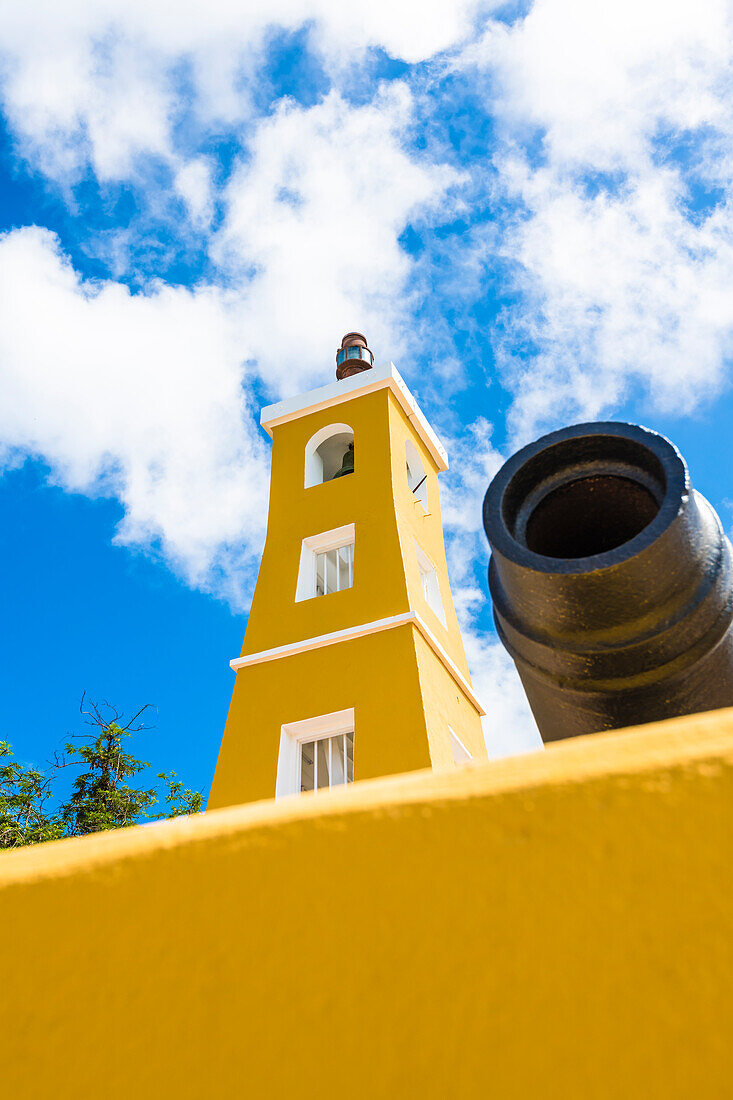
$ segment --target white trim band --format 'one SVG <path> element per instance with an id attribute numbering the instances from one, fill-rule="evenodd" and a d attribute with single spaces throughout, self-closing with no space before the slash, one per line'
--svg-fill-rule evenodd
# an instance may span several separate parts
<path id="1" fill-rule="evenodd" d="M 449 469 L 447 453 L 395 366 L 391 362 L 301 395 L 295 396 L 262 409 L 260 419 L 261 426 L 272 436 L 275 427 L 309 413 L 332 407 L 379 389 L 388 388 L 392 391 L 430 453 L 439 472 Z"/>
<path id="2" fill-rule="evenodd" d="M 302 653 L 409 624 L 415 625 L 481 717 L 485 712 L 466 679 L 416 610 L 394 616 L 338 631 L 306 639 L 275 648 L 241 656 L 230 661 L 230 666 L 235 672 L 246 667 Z"/>

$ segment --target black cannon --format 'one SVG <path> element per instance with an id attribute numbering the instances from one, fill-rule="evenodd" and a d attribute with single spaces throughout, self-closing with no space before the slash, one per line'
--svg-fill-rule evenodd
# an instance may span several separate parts
<path id="1" fill-rule="evenodd" d="M 492 551 L 488 579 L 500 638 L 514 660 L 544 741 L 559 739 L 733 705 L 733 571 L 730 545 L 712 506 L 692 488 L 684 459 L 667 439 L 644 428 L 623 423 L 603 422 L 576 425 L 550 434 L 523 448 L 505 463 L 489 487 L 483 505 L 484 526 Z"/>

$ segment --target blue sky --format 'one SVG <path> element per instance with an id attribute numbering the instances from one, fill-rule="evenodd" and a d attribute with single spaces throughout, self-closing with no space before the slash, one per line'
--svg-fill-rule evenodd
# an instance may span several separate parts
<path id="1" fill-rule="evenodd" d="M 161 2 L 28 0 L 0 11 L 0 500 L 5 521 L 0 532 L 5 619 L 0 731 L 24 760 L 44 761 L 67 732 L 77 729 L 81 692 L 131 712 L 147 701 L 158 706 L 156 725 L 140 747 L 157 768 L 175 768 L 189 785 L 208 791 L 232 685 L 228 660 L 239 652 L 266 522 L 270 442 L 257 426 L 260 405 L 328 382 L 342 332 L 365 330 L 378 361 L 394 360 L 448 448 L 453 463 L 441 490 L 452 584 L 475 682 L 489 713 L 486 739 L 496 755 L 533 746 L 537 739 L 514 673 L 492 634 L 479 506 L 489 479 L 513 448 L 560 424 L 602 417 L 637 420 L 669 435 L 686 455 L 695 484 L 716 506 L 727 529 L 733 521 L 730 364 L 733 311 L 731 12 L 719 0 L 620 0 L 611 8 L 570 0 L 499 4 L 465 0 L 429 5 L 291 0 L 262 5 L 213 0 L 198 12 Z"/>

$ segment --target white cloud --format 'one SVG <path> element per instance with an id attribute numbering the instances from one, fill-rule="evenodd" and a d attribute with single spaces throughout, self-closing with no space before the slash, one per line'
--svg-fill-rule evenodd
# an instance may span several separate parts
<path id="1" fill-rule="evenodd" d="M 257 80 L 266 34 L 277 29 L 292 31 L 309 27 L 311 44 L 322 53 L 331 74 L 345 73 L 369 47 L 380 47 L 390 55 L 414 64 L 456 44 L 468 33 L 478 0 L 442 0 L 426 5 L 415 2 L 396 5 L 386 0 L 271 0 L 267 5 L 230 0 L 184 5 L 166 0 L 69 0 L 26 0 L 21 4 L 0 5 L 0 56 L 3 60 L 5 107 L 12 125 L 39 167 L 66 183 L 70 172 L 90 163 L 100 179 L 118 179 L 130 174 L 136 157 L 143 152 L 175 160 L 175 124 L 192 95 L 194 112 L 205 127 L 225 119 L 229 123 L 250 121 L 252 106 L 247 84 Z M 180 84 L 184 65 L 192 85 L 185 94 Z"/>
<path id="2" fill-rule="evenodd" d="M 115 495 L 124 506 L 125 516 L 118 535 L 121 542 L 156 546 L 191 583 L 209 586 L 213 571 L 225 569 L 224 589 L 238 572 L 247 579 L 260 545 L 266 520 L 267 452 L 255 428 L 243 395 L 242 343 L 225 297 L 207 288 L 189 290 L 161 286 L 147 295 L 133 295 L 120 284 L 83 285 L 60 252 L 55 237 L 33 226 L 0 237 L 0 436 L 7 448 L 48 461 L 56 480 L 70 491 Z"/>
<path id="3" fill-rule="evenodd" d="M 204 229 L 210 224 L 213 214 L 214 201 L 211 163 L 204 157 L 199 157 L 190 160 L 179 169 L 174 180 L 174 188 L 183 199 L 193 222 Z"/>
<path id="4" fill-rule="evenodd" d="M 476 630 L 469 622 L 462 627 L 463 641 L 472 675 L 473 686 L 486 712 L 482 722 L 487 751 L 491 759 L 541 749 L 543 744 L 513 662 L 501 643 L 495 637 Z"/>
<path id="5" fill-rule="evenodd" d="M 29 26 L 14 26 L 15 35 L 3 39 L 3 11 L 7 22 L 8 7 L 0 8 L 0 56 L 4 63 L 3 96 L 6 113 L 23 149 L 36 167 L 65 186 L 77 179 L 89 162 L 101 181 L 124 179 L 134 174 L 136 158 L 141 154 L 154 154 L 168 159 L 174 156 L 170 132 L 175 110 L 173 91 L 163 58 L 150 51 L 141 51 L 133 41 L 109 34 L 106 40 L 94 43 L 71 24 L 59 23 L 58 15 L 33 27 L 33 18 L 44 18 L 29 5 L 27 12 Z"/>
<path id="6" fill-rule="evenodd" d="M 159 549 L 191 583 L 223 591 L 241 602 L 259 552 L 265 523 L 268 454 L 247 403 L 256 375 L 274 395 L 311 387 L 333 374 L 333 353 L 340 332 L 361 324 L 385 337 L 399 325 L 396 306 L 411 268 L 396 241 L 408 216 L 442 195 L 450 176 L 422 166 L 402 151 L 399 133 L 410 117 L 410 99 L 404 88 L 398 86 L 374 104 L 352 109 L 335 94 L 311 110 L 286 106 L 254 131 L 251 158 L 235 172 L 224 199 L 229 211 L 215 250 L 228 256 L 226 288 L 202 285 L 187 289 L 156 284 L 136 295 L 114 280 L 84 285 L 60 251 L 54 235 L 33 226 L 0 238 L 0 440 L 7 451 L 43 457 L 60 483 L 73 491 L 112 493 L 126 512 L 118 536 L 122 542 Z M 206 209 L 206 174 L 179 181 L 190 202 Z"/>
<path id="7" fill-rule="evenodd" d="M 731 10 L 727 0 L 618 0 L 612 5 L 587 4 L 582 0 L 536 0 L 527 16 L 509 30 L 495 25 L 475 53 L 490 64 L 500 87 L 495 109 L 515 127 L 539 127 L 550 161 L 556 166 L 592 165 L 601 170 L 647 161 L 649 139 L 664 123 L 677 130 L 730 123 L 730 106 L 724 96 L 731 56 Z"/>
<path id="8" fill-rule="evenodd" d="M 544 423 L 596 418 L 627 400 L 638 385 L 658 411 L 691 410 L 722 390 L 731 353 L 733 334 L 733 211 L 726 205 L 696 223 L 680 209 L 678 182 L 674 174 L 652 169 L 614 195 L 600 194 L 591 199 L 537 171 L 528 176 L 525 193 L 533 213 L 514 235 L 510 250 L 523 269 L 521 309 L 515 310 L 504 344 L 506 370 L 517 396 L 511 418 L 519 437 L 526 440 Z M 512 349 L 524 339 L 535 343 L 536 354 L 525 363 L 511 357 Z"/>
<path id="9" fill-rule="evenodd" d="M 519 206 L 504 238 L 505 259 L 516 266 L 517 307 L 507 313 L 499 353 L 516 400 L 510 417 L 521 440 L 552 422 L 603 415 L 640 390 L 657 409 L 692 408 L 721 390 L 730 356 L 733 314 L 727 289 L 733 279 L 733 200 L 730 149 L 733 128 L 731 7 L 720 0 L 624 0 L 610 8 L 574 0 L 537 0 L 526 18 L 509 28 L 497 26 L 466 52 L 462 63 L 490 70 L 494 84 L 494 109 L 503 127 L 504 149 L 494 160 L 504 190 Z M 693 211 L 694 189 L 722 188 L 709 207 Z M 518 353 L 531 349 L 526 362 Z"/>
<path id="10" fill-rule="evenodd" d="M 402 329 L 408 325 L 410 298 L 408 280 L 414 265 L 397 240 L 408 220 L 425 216 L 443 199 L 455 175 L 449 170 L 427 164 L 406 153 L 401 135 L 411 121 L 412 100 L 405 86 L 398 83 L 380 92 L 373 102 L 355 109 L 334 92 L 310 110 L 287 103 L 258 125 L 250 141 L 251 156 L 234 173 L 224 197 L 229 212 L 212 250 L 234 279 L 251 266 L 257 273 L 242 305 L 241 323 L 264 378 L 280 392 L 299 392 L 332 374 L 333 362 L 323 354 L 342 333 L 354 328 L 367 332 L 374 348 L 387 347 L 394 356 L 400 352 Z"/>
<path id="11" fill-rule="evenodd" d="M 7 453 L 41 455 L 66 487 L 94 493 L 102 483 L 126 508 L 119 538 L 143 546 L 159 543 L 168 559 L 194 583 L 211 586 L 222 569 L 224 588 L 255 557 L 262 536 L 267 475 L 265 451 L 244 405 L 256 376 L 274 398 L 329 378 L 339 332 L 364 325 L 377 345 L 398 349 L 412 264 L 397 242 L 408 219 L 426 211 L 443 196 L 453 176 L 405 151 L 405 131 L 412 123 L 412 98 L 400 83 L 363 106 L 349 106 L 336 92 L 309 109 L 285 101 L 272 113 L 256 119 L 241 81 L 256 74 L 262 37 L 274 25 L 294 29 L 309 21 L 323 50 L 357 52 L 377 43 L 415 57 L 456 41 L 472 3 L 432 7 L 411 36 L 407 11 L 396 17 L 389 5 L 279 2 L 267 8 L 214 1 L 203 9 L 113 0 L 59 5 L 32 0 L 26 5 L 0 8 L 4 98 L 9 120 L 32 164 L 69 187 L 90 164 L 100 181 L 136 180 L 146 153 L 165 158 L 172 169 L 172 191 L 187 208 L 191 225 L 175 227 L 183 238 L 192 229 L 212 251 L 217 285 L 173 288 L 154 283 L 135 296 L 111 279 L 92 288 L 81 283 L 51 236 L 33 228 L 9 234 L 2 242 L 3 277 L 9 293 L 0 307 L 0 444 Z M 176 144 L 182 103 L 208 125 L 222 117 L 241 126 L 229 133 L 240 152 L 225 192 L 215 193 L 211 158 Z M 117 277 L 128 275 L 145 242 L 130 225 L 82 244 L 104 257 Z M 170 199 L 155 186 L 142 189 L 152 218 L 171 219 Z M 216 207 L 225 217 L 215 237 L 206 236 Z M 177 83 L 186 64 L 194 87 L 184 94 Z"/>

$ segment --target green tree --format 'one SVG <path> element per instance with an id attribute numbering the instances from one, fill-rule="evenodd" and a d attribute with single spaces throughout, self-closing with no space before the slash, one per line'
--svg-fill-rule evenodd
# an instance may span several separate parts
<path id="1" fill-rule="evenodd" d="M 147 704 L 125 724 L 122 714 L 109 704 L 90 703 L 86 709 L 82 698 L 81 711 L 93 732 L 73 736 L 73 740 L 65 744 L 63 753 L 56 755 L 47 772 L 13 761 L 10 744 L 0 742 L 0 848 L 12 848 L 65 836 L 77 836 L 141 823 L 142 819 L 159 820 L 201 811 L 203 794 L 186 789 L 175 772 L 157 774 L 163 785 L 164 813 L 150 813 L 159 802 L 159 790 L 154 786 L 137 786 L 133 780 L 151 766 L 127 750 L 127 742 L 135 734 L 149 728 L 141 719 L 151 708 Z M 70 796 L 53 810 L 53 783 L 59 772 L 67 768 L 79 768 Z"/>
<path id="2" fill-rule="evenodd" d="M 50 791 L 52 776 L 48 776 L 36 768 L 26 767 L 12 759 L 12 748 L 7 742 L 0 742 L 0 848 L 12 848 L 43 841 L 57 839 L 63 835 L 63 826 L 55 814 L 50 814 L 46 808 L 51 796 Z"/>

